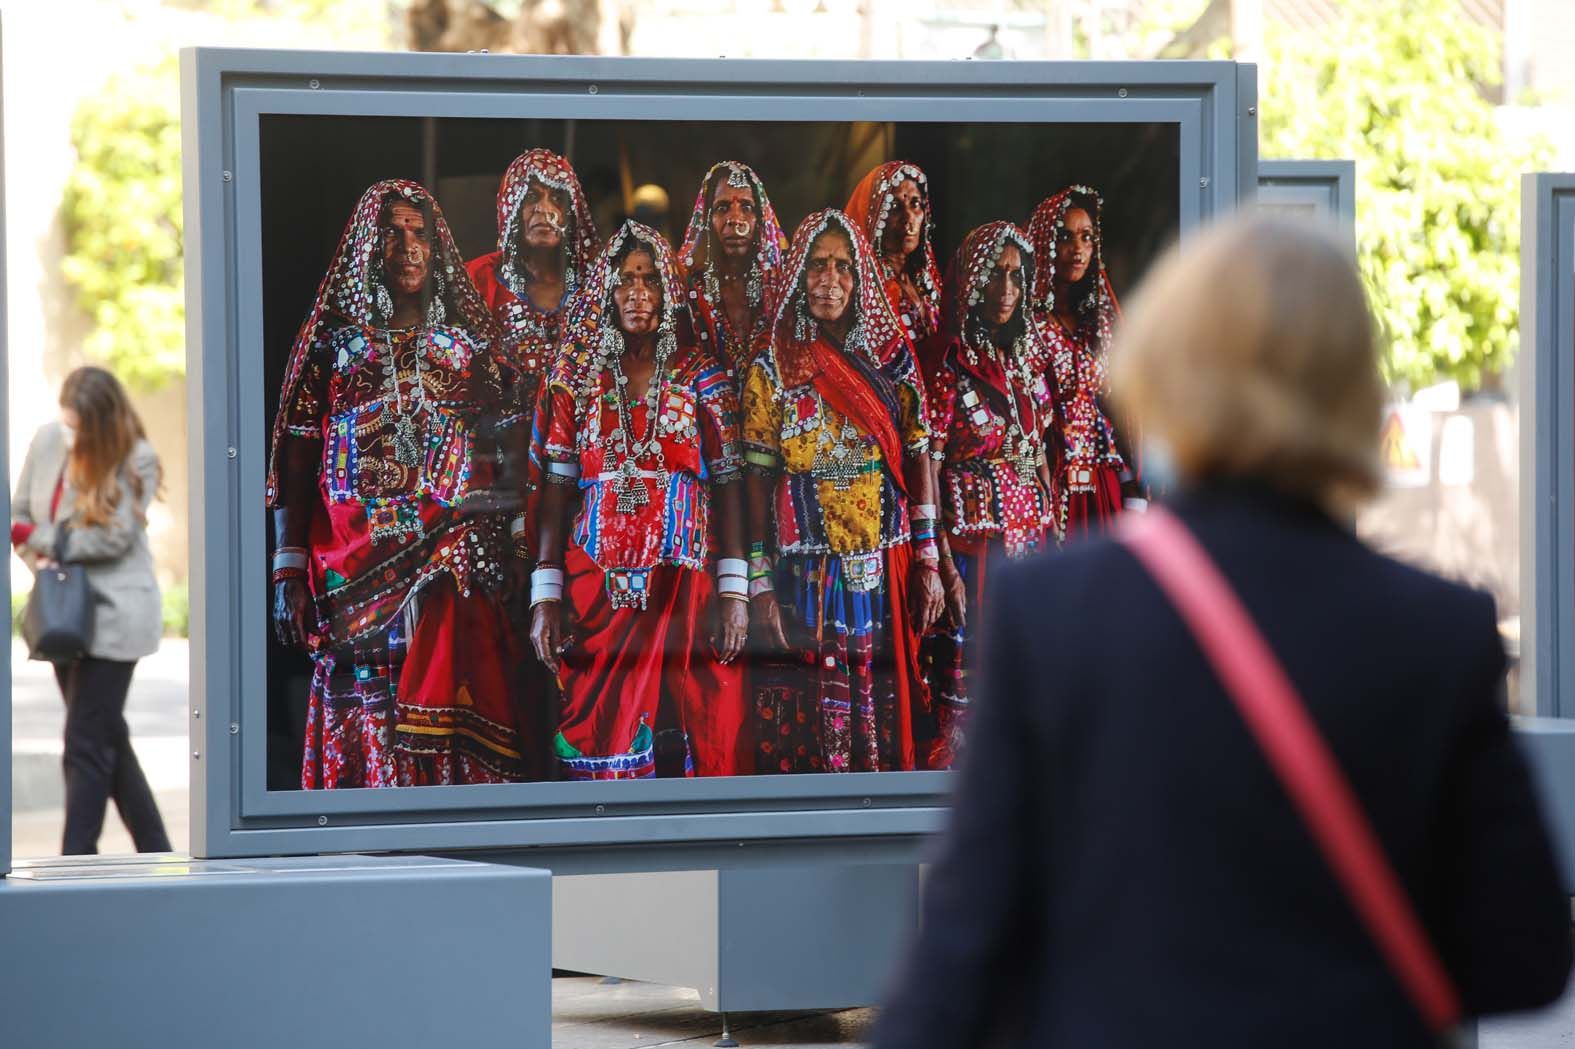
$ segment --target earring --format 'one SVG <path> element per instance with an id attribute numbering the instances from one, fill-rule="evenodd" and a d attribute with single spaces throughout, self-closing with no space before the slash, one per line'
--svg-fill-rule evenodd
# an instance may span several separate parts
<path id="1" fill-rule="evenodd" d="M 810 318 L 807 313 L 804 300 L 802 295 L 796 300 L 795 309 L 795 320 L 794 333 L 797 340 L 803 342 L 809 340 L 810 330 Z"/>
<path id="2" fill-rule="evenodd" d="M 374 308 L 377 314 L 385 321 L 392 319 L 394 311 L 394 305 L 390 291 L 382 281 L 380 274 L 374 292 Z"/>
<path id="3" fill-rule="evenodd" d="M 763 286 L 762 272 L 758 252 L 752 262 L 746 286 L 746 293 L 748 304 L 753 308 L 758 308 L 762 302 Z"/>
<path id="4" fill-rule="evenodd" d="M 613 362 L 621 357 L 625 349 L 622 331 L 613 324 L 608 324 L 603 328 L 600 346 L 604 366 L 611 366 Z"/>

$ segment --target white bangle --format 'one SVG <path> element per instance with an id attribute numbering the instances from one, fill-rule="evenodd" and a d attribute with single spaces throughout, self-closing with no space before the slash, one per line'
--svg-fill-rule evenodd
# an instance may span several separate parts
<path id="1" fill-rule="evenodd" d="M 580 475 L 580 465 L 576 463 L 549 461 L 547 465 L 549 473 L 562 477 L 577 479 Z"/>
<path id="2" fill-rule="evenodd" d="M 1124 500 L 1124 509 L 1131 511 L 1142 512 L 1147 511 L 1150 502 L 1146 499 L 1138 497 L 1132 497 Z"/>
<path id="3" fill-rule="evenodd" d="M 728 575 L 720 577 L 717 581 L 717 592 L 722 595 L 736 595 L 742 597 L 748 595 L 749 583 L 743 576 Z"/>
<path id="4" fill-rule="evenodd" d="M 273 567 L 275 571 L 283 569 L 306 569 L 308 565 L 308 558 L 306 553 L 298 550 L 277 550 L 273 556 Z"/>
<path id="5" fill-rule="evenodd" d="M 915 504 L 910 506 L 910 520 L 936 520 L 938 516 L 937 506 L 933 504 Z"/>
<path id="6" fill-rule="evenodd" d="M 752 598 L 762 594 L 774 592 L 774 580 L 767 576 L 748 581 L 748 596 Z"/>
<path id="7" fill-rule="evenodd" d="M 525 531 L 526 521 L 525 514 L 521 513 L 516 515 L 510 520 L 509 531 L 511 539 L 521 536 Z"/>
<path id="8" fill-rule="evenodd" d="M 542 567 L 531 571 L 531 607 L 541 602 L 562 600 L 564 574 L 562 568 Z"/>
<path id="9" fill-rule="evenodd" d="M 747 578 L 748 568 L 748 562 L 742 558 L 725 558 L 718 558 L 716 574 L 719 579 L 723 577 L 732 576 Z"/>

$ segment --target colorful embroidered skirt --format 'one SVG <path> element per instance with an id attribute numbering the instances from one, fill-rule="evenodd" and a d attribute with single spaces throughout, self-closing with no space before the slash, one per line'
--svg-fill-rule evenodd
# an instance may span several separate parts
<path id="1" fill-rule="evenodd" d="M 514 782 L 525 778 L 517 715 L 509 680 L 516 661 L 498 602 L 488 594 L 461 595 L 448 574 L 429 581 L 389 625 L 350 646 L 321 653 L 316 660 L 309 699 L 302 769 L 302 789 Z"/>
<path id="2" fill-rule="evenodd" d="M 783 555 L 776 567 L 776 593 L 791 651 L 785 656 L 763 652 L 754 660 L 752 688 L 758 735 L 756 766 L 761 773 L 877 771 L 915 768 L 914 718 L 925 704 L 907 598 L 910 551 L 905 545 L 886 552 L 882 583 L 874 589 L 857 590 L 849 586 L 841 559 L 831 555 Z"/>
<path id="3" fill-rule="evenodd" d="M 709 573 L 663 564 L 650 570 L 646 608 L 614 607 L 607 594 L 604 571 L 572 542 L 565 556 L 565 634 L 571 640 L 562 658 L 559 676 L 563 699 L 555 748 L 563 778 L 579 780 L 701 775 L 737 775 L 752 772 L 752 755 L 745 731 L 746 709 L 741 662 L 725 665 L 716 660 L 711 638 L 713 584 Z"/>
<path id="4" fill-rule="evenodd" d="M 1008 560 L 1003 539 L 968 539 L 951 536 L 949 541 L 954 561 L 966 591 L 965 626 L 957 630 L 944 621 L 922 640 L 921 665 L 930 689 L 934 716 L 933 735 L 923 744 L 924 767 L 931 769 L 952 769 L 962 749 L 971 702 L 970 679 L 976 666 L 985 620 L 989 611 L 990 591 L 987 582 Z"/>

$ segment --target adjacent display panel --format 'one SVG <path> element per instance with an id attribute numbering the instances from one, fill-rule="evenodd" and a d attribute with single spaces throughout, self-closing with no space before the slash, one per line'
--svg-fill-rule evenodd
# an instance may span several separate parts
<path id="1" fill-rule="evenodd" d="M 194 447 L 201 456 L 198 681 L 195 846 L 200 855 L 380 848 L 642 845 L 659 848 L 722 839 L 895 839 L 932 830 L 966 729 L 968 660 L 988 604 L 987 568 L 1076 538 L 1143 493 L 1136 461 L 1098 399 L 1099 356 L 1124 295 L 1163 246 L 1250 189 L 1252 74 L 1238 66 L 855 66 L 864 82 L 839 85 L 824 65 L 195 52 L 185 56 L 191 278 Z"/>
<path id="2" fill-rule="evenodd" d="M 1522 552 L 1521 694 L 1535 696 L 1535 713 L 1549 717 L 1575 717 L 1575 365 L 1575 187 L 1575 174 L 1527 174 L 1522 180 L 1522 233 L 1520 343 L 1521 548 Z"/>
<path id="3" fill-rule="evenodd" d="M 1355 248 L 1355 162 L 1350 160 L 1265 160 L 1260 162 L 1256 201 L 1261 210 L 1302 215 L 1328 216 L 1349 234 L 1351 247 Z"/>

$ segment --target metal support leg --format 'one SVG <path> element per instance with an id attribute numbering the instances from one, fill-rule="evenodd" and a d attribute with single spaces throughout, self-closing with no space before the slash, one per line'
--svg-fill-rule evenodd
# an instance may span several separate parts
<path id="1" fill-rule="evenodd" d="M 728 1013 L 721 1013 L 722 1025 L 721 1038 L 713 1044 L 718 1049 L 737 1049 L 739 1043 L 731 1037 Z"/>

